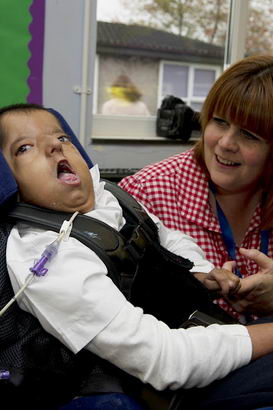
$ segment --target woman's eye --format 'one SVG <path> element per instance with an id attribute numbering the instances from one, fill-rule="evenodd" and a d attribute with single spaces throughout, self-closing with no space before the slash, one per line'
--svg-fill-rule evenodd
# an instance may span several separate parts
<path id="1" fill-rule="evenodd" d="M 71 137 L 70 137 L 67 135 L 63 135 L 57 138 L 62 142 L 70 142 L 71 141 Z"/>
<path id="2" fill-rule="evenodd" d="M 222 126 L 227 126 L 228 124 L 228 122 L 221 118 L 217 117 L 213 117 L 213 120 L 217 125 Z"/>
<path id="3" fill-rule="evenodd" d="M 254 134 L 253 134 L 246 130 L 242 129 L 240 130 L 241 134 L 242 135 L 248 139 L 249 140 L 258 141 L 262 139 L 260 138 Z"/>
<path id="4" fill-rule="evenodd" d="M 16 155 L 19 155 L 24 153 L 30 149 L 31 147 L 31 145 L 29 144 L 24 144 L 20 146 L 16 151 Z"/>

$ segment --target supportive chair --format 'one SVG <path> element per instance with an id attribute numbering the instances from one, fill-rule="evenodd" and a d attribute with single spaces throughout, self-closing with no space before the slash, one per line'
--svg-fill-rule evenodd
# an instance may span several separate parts
<path id="1" fill-rule="evenodd" d="M 78 362 L 74 364 L 74 355 L 56 339 L 44 331 L 37 319 L 28 313 L 20 309 L 17 303 L 13 303 L 0 319 L 0 394 L 3 401 L 5 398 L 12 410 L 49 410 L 57 410 L 64 403 L 72 399 L 78 386 L 77 374 L 82 372 Z M 1 209 L 0 230 L 0 309 L 2 309 L 14 295 L 7 270 L 6 263 L 6 244 L 12 225 L 7 218 L 7 213 L 17 199 L 17 184 L 1 152 L 0 153 L 0 205 Z M 143 409 L 151 410 L 155 409 L 160 410 L 168 409 L 168 401 L 163 396 L 157 397 L 157 394 L 148 388 L 143 392 L 142 397 L 144 402 Z M 66 121 L 58 111 L 50 108 L 49 110 L 58 118 L 65 132 L 71 136 L 73 144 L 77 147 L 90 169 L 93 165 L 91 160 Z M 5 369 L 9 371 L 10 375 L 9 379 L 4 379 Z M 58 373 L 53 373 L 55 368 L 54 363 L 58 364 Z"/>
<path id="2" fill-rule="evenodd" d="M 43 409 L 57 409 L 59 405 L 73 398 L 73 390 L 75 386 L 75 380 L 73 373 L 79 371 L 74 364 L 74 355 L 56 339 L 45 332 L 36 318 L 20 309 L 14 302 L 0 319 L 0 393 L 2 400 L 6 399 L 9 404 L 9 408 L 18 410 Z M 14 295 L 6 266 L 6 244 L 12 225 L 7 219 L 7 212 L 16 200 L 17 194 L 17 184 L 1 152 L 0 153 L 0 204 L 1 208 L 0 227 L 0 308 L 1 310 Z M 77 147 L 90 168 L 92 166 L 92 162 L 64 119 L 58 112 L 50 109 L 59 119 L 65 131 L 72 137 L 72 141 Z M 4 378 L 6 368 L 10 372 L 9 379 Z M 58 373 L 51 372 L 56 364 L 59 368 Z M 60 401 L 52 400 L 56 394 Z"/>

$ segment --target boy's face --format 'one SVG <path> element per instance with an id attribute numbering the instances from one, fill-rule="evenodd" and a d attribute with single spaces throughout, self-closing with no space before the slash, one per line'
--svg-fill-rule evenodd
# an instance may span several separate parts
<path id="1" fill-rule="evenodd" d="M 84 213 L 94 208 L 94 193 L 92 179 L 86 163 L 74 145 L 70 142 L 70 138 L 65 134 L 57 120 L 51 113 L 43 110 L 33 110 L 29 112 L 7 112 L 2 116 L 1 124 L 4 131 L 3 154 L 13 173 L 18 184 L 21 201 L 60 211 L 71 212 L 77 211 Z"/>

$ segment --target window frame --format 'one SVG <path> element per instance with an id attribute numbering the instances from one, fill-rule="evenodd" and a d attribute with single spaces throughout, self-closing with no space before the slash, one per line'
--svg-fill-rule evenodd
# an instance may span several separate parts
<path id="1" fill-rule="evenodd" d="M 99 56 L 94 53 L 95 59 L 95 64 L 93 102 L 93 106 L 91 140 L 121 140 L 129 141 L 135 139 L 140 141 L 159 140 L 155 132 L 155 124 L 156 116 L 152 116 L 147 118 L 121 117 L 102 116 L 101 114 L 96 114 L 98 86 L 99 60 Z M 218 68 L 217 78 L 226 67 L 241 58 L 243 58 L 245 47 L 245 37 L 247 18 L 249 0 L 241 0 L 241 3 L 234 0 L 230 0 L 229 11 L 229 19 L 227 27 L 224 62 L 222 66 L 216 66 L 207 64 L 188 64 L 192 66 L 199 67 Z M 162 90 L 162 71 L 160 68 L 163 62 L 169 60 L 161 60 L 159 67 L 159 73 L 158 96 L 157 95 L 158 106 L 160 106 Z M 203 102 L 203 97 L 195 97 L 194 102 L 198 102 L 198 98 Z M 139 131 L 132 137 L 132 132 L 135 128 Z M 238 37 L 238 30 L 244 33 Z M 120 132 L 117 132 L 116 126 L 120 128 Z M 113 135 L 107 134 L 110 129 Z M 122 120 L 123 126 L 119 127 Z M 103 123 L 105 123 L 105 129 L 103 129 Z M 171 62 L 178 64 L 181 62 L 176 62 Z M 161 142 L 165 139 L 160 138 Z M 94 0 L 96 4 L 98 0 Z M 180 63 L 184 65 L 188 63 Z M 137 133 L 143 133 L 140 135 Z"/>
<path id="2" fill-rule="evenodd" d="M 95 61 L 94 87 L 93 98 L 93 119 L 92 123 L 93 127 L 92 132 L 92 141 L 103 140 L 121 140 L 131 141 L 135 140 L 144 141 L 144 140 L 149 141 L 158 140 L 156 133 L 155 126 L 156 116 L 152 115 L 148 117 L 124 116 L 110 116 L 97 113 L 98 83 L 100 57 L 97 53 Z M 163 67 L 165 63 L 189 67 L 189 71 L 188 92 L 189 88 L 193 89 L 194 69 L 211 69 L 215 71 L 216 75 L 215 80 L 221 74 L 221 66 L 208 64 L 194 63 L 193 64 L 168 60 L 160 60 L 159 65 L 158 90 L 157 101 L 157 106 L 160 106 L 162 99 L 161 95 L 163 86 Z M 203 102 L 206 97 L 193 97 L 191 92 L 189 97 L 183 99 L 187 104 L 189 100 L 191 100 L 196 103 Z M 168 141 L 170 140 L 160 137 L 161 141 Z"/>
<path id="3" fill-rule="evenodd" d="M 197 103 L 202 103 L 206 97 L 199 97 L 193 95 L 194 83 L 194 70 L 196 69 L 207 70 L 211 70 L 215 71 L 215 80 L 218 78 L 222 71 L 221 66 L 209 64 L 180 62 L 169 60 L 160 60 L 159 72 L 158 95 L 158 106 L 160 106 L 161 102 L 164 97 L 162 93 L 163 87 L 163 82 L 164 66 L 165 64 L 178 66 L 185 67 L 189 67 L 188 78 L 187 90 L 188 96 L 186 97 L 182 97 L 186 104 L 188 104 L 192 102 Z"/>

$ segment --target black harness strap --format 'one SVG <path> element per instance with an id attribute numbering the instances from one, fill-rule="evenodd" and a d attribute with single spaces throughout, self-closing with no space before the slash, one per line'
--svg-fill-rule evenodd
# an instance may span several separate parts
<path id="1" fill-rule="evenodd" d="M 95 252 L 104 262 L 111 273 L 113 273 L 113 280 L 118 286 L 119 282 L 116 272 L 116 267 L 109 255 L 115 255 L 122 246 L 123 238 L 119 235 L 117 235 L 116 231 L 102 222 L 92 218 L 80 214 L 73 222 L 73 227 L 70 235 L 77 239 Z M 64 220 L 68 220 L 72 215 L 67 213 L 54 211 L 23 203 L 17 203 L 13 209 L 9 212 L 9 218 L 15 219 L 16 221 L 25 222 L 43 228 L 53 230 L 58 233 Z"/>
<path id="2" fill-rule="evenodd" d="M 73 227 L 71 233 L 72 236 L 94 251 L 107 267 L 109 275 L 115 284 L 128 296 L 132 281 L 136 271 L 136 261 L 140 259 L 147 244 L 158 239 L 157 228 L 151 219 L 135 199 L 116 185 L 107 181 L 106 184 L 106 189 L 113 193 L 118 200 L 125 213 L 125 218 L 129 221 L 120 233 L 105 223 L 94 218 L 79 214 L 73 222 Z M 27 222 L 33 225 L 58 232 L 64 220 L 67 220 L 73 215 L 68 213 L 55 211 L 23 203 L 16 203 L 13 208 L 9 211 L 8 217 L 12 220 Z"/>

